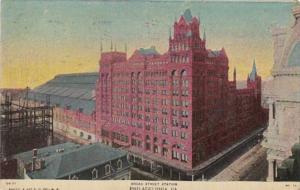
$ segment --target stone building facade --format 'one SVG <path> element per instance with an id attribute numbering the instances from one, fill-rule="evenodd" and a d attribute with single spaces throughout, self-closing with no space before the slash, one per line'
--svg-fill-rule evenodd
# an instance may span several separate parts
<path id="1" fill-rule="evenodd" d="M 105 52 L 101 54 L 99 77 L 96 87 L 96 125 L 98 137 L 101 142 L 117 147 L 122 146 L 132 153 L 166 165 L 185 172 L 193 170 L 198 165 L 224 150 L 248 135 L 253 131 L 263 126 L 264 122 L 261 105 L 261 77 L 257 74 L 255 62 L 247 81 L 247 86 L 243 89 L 237 89 L 236 82 L 236 69 L 233 74 L 234 81 L 228 81 L 228 59 L 224 47 L 220 50 L 211 50 L 206 47 L 205 33 L 200 38 L 200 18 L 193 17 L 190 10 L 186 10 L 174 24 L 172 33 L 169 38 L 169 50 L 163 54 L 159 54 L 154 47 L 147 49 L 142 48 L 135 51 L 128 59 L 126 53 L 117 51 Z"/>
<path id="2" fill-rule="evenodd" d="M 300 57 L 300 5 L 296 4 L 292 10 L 295 20 L 294 25 L 290 28 L 287 29 L 279 28 L 274 29 L 273 33 L 274 43 L 274 63 L 272 71 L 273 78 L 271 86 L 272 88 L 270 95 L 268 98 L 269 108 L 269 123 L 267 131 L 265 133 L 265 141 L 261 144 L 268 149 L 268 153 L 267 157 L 269 164 L 268 181 L 273 181 L 277 176 L 276 171 L 277 166 L 282 164 L 280 163 L 291 155 L 291 147 L 298 141 L 300 134 Z"/>

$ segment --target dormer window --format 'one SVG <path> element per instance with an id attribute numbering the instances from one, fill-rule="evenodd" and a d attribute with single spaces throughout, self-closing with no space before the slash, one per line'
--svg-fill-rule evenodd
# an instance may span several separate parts
<path id="1" fill-rule="evenodd" d="M 82 113 L 83 112 L 83 108 L 79 108 L 79 112 Z"/>
<path id="2" fill-rule="evenodd" d="M 92 171 L 92 178 L 93 180 L 98 178 L 98 171 L 95 167 Z"/>
<path id="3" fill-rule="evenodd" d="M 117 162 L 117 166 L 118 170 L 122 169 L 122 160 L 118 160 Z"/>
<path id="4" fill-rule="evenodd" d="M 78 180 L 78 177 L 76 175 L 72 175 L 74 176 L 70 179 L 74 180 Z"/>
<path id="5" fill-rule="evenodd" d="M 109 175 L 111 173 L 110 166 L 108 163 L 106 166 L 105 164 L 105 175 Z"/>

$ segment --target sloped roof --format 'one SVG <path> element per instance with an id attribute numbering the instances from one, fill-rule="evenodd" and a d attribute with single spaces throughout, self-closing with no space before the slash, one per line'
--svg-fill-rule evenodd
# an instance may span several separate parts
<path id="1" fill-rule="evenodd" d="M 208 50 L 208 57 L 212 58 L 213 57 L 217 57 L 221 54 L 221 50 Z"/>
<path id="2" fill-rule="evenodd" d="M 69 175 L 89 169 L 103 164 L 116 159 L 126 156 L 126 152 L 122 150 L 112 148 L 106 145 L 99 143 L 92 144 L 88 145 L 82 145 L 82 146 L 72 143 L 65 143 L 63 144 L 46 147 L 38 150 L 37 158 L 45 158 L 45 168 L 37 170 L 27 173 L 31 178 L 36 179 L 57 179 L 65 177 Z M 15 158 L 19 159 L 26 163 L 30 162 L 32 158 L 32 151 L 29 151 L 16 155 Z M 64 148 L 64 152 L 55 152 L 59 148 Z M 123 163 L 123 167 L 129 166 L 129 163 Z M 44 156 L 46 152 L 49 156 Z"/>
<path id="3" fill-rule="evenodd" d="M 147 55 L 145 56 L 150 55 L 158 55 L 160 54 L 156 51 L 155 47 L 151 47 L 146 49 L 145 48 L 141 48 L 138 50 L 140 54 L 141 53 L 143 55 Z"/>
<path id="4" fill-rule="evenodd" d="M 28 94 L 28 98 L 32 100 L 46 102 L 47 96 L 49 96 L 50 102 L 51 105 L 66 108 L 68 105 L 71 110 L 78 111 L 80 107 L 84 113 L 89 115 L 92 114 L 95 108 L 95 103 L 93 91 L 96 86 L 96 82 L 99 76 L 99 73 L 77 73 L 73 74 L 64 74 L 55 76 L 54 79 L 51 80 L 30 91 Z"/>
<path id="5" fill-rule="evenodd" d="M 252 70 L 249 76 L 249 78 L 251 81 L 255 81 L 257 75 L 256 64 L 254 59 Z"/>
<path id="6" fill-rule="evenodd" d="M 191 10 L 190 9 L 186 9 L 183 15 L 184 19 L 188 22 L 190 22 L 191 21 L 193 17 L 192 18 Z"/>

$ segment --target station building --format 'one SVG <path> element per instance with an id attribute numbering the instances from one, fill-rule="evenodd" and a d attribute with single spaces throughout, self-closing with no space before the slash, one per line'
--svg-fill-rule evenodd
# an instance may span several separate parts
<path id="1" fill-rule="evenodd" d="M 200 38 L 200 19 L 191 15 L 191 10 L 186 10 L 173 25 L 173 32 L 170 32 L 168 51 L 162 54 L 156 51 L 155 47 L 137 49 L 129 58 L 125 52 L 113 51 L 101 53 L 99 76 L 96 86 L 96 133 L 100 142 L 116 147 L 125 147 L 130 153 L 132 161 L 143 166 L 149 166 L 151 171 L 157 169 L 164 173 L 164 168 L 168 168 L 167 174 L 174 175 L 170 167 L 177 171 L 177 179 L 194 179 L 195 170 L 201 164 L 230 147 L 254 131 L 264 126 L 265 122 L 264 111 L 261 106 L 261 78 L 257 72 L 255 61 L 244 88 L 237 88 L 236 73 L 234 68 L 233 81 L 229 81 L 228 77 L 229 61 L 225 49 L 213 50 L 206 47 L 205 33 Z"/>

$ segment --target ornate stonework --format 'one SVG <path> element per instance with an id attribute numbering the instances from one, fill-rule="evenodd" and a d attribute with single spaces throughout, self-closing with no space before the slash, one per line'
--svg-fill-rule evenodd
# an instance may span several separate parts
<path id="1" fill-rule="evenodd" d="M 276 29 L 273 31 L 274 45 L 274 65 L 272 70 L 272 74 L 274 78 L 272 82 L 272 94 L 269 98 L 269 125 L 267 131 L 264 133 L 265 139 L 262 144 L 264 147 L 268 148 L 268 153 L 267 158 L 269 162 L 269 171 L 267 181 L 273 181 L 276 177 L 276 167 L 286 158 L 291 155 L 291 148 L 295 143 L 299 141 L 300 131 L 300 5 L 296 4 L 292 11 L 295 18 L 295 23 L 290 30 L 280 29 Z"/>

